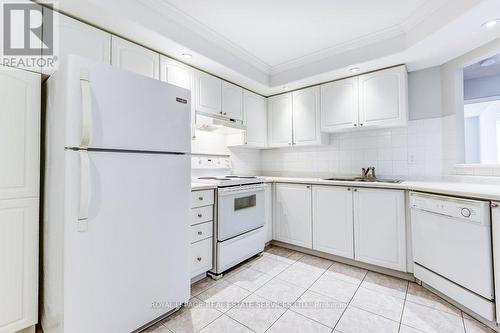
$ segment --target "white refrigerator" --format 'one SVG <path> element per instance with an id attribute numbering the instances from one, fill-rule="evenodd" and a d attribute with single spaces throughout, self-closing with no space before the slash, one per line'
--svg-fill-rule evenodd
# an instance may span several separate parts
<path id="1" fill-rule="evenodd" d="M 188 233 L 190 203 L 190 92 L 184 89 L 75 56 L 69 56 L 56 73 L 48 79 L 45 86 L 46 96 L 43 231 L 42 310 L 41 317 L 44 333 L 89 333 L 132 332 L 172 312 L 189 299 L 190 291 Z"/>

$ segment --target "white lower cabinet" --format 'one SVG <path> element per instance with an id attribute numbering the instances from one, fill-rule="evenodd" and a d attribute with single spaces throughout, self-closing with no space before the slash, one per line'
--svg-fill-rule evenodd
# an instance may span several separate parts
<path id="1" fill-rule="evenodd" d="M 354 230 L 355 260 L 400 271 L 406 271 L 406 238 L 405 215 L 405 207 L 404 190 L 398 190 L 375 189 L 365 188 L 357 188 L 353 194 L 354 200 Z"/>
<path id="2" fill-rule="evenodd" d="M 191 242 L 190 253 L 191 279 L 205 273 L 213 268 L 213 234 L 214 192 L 213 188 L 208 190 L 191 191 L 191 213 L 190 232 Z"/>
<path id="3" fill-rule="evenodd" d="M 26 199 L 18 199 L 0 200 L 0 322 L 0 333 L 9 333 L 24 329 L 37 323 L 38 309 L 38 198 L 30 198 Z"/>
<path id="4" fill-rule="evenodd" d="M 313 186 L 312 193 L 313 249 L 324 252 L 352 259 L 354 259 L 353 218 L 353 202 L 352 189 L 345 187 L 323 186 Z"/>
<path id="5" fill-rule="evenodd" d="M 312 232 L 311 209 L 311 186 L 300 184 L 275 184 L 274 215 L 274 239 L 307 248 L 312 248 Z"/>

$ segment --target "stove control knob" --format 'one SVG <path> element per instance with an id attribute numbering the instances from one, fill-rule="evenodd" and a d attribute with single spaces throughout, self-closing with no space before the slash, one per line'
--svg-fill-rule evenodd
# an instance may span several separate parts
<path id="1" fill-rule="evenodd" d="M 462 208 L 461 210 L 461 214 L 462 216 L 467 218 L 471 216 L 471 212 L 470 209 L 466 208 Z"/>

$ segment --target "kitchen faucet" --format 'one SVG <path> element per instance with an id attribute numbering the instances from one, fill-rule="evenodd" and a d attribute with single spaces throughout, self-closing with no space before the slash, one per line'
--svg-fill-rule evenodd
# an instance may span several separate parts
<path id="1" fill-rule="evenodd" d="M 362 174 L 363 178 L 376 178 L 375 169 L 375 167 L 369 167 L 367 168 L 362 168 Z M 367 175 L 370 173 L 371 170 L 371 175 Z"/>

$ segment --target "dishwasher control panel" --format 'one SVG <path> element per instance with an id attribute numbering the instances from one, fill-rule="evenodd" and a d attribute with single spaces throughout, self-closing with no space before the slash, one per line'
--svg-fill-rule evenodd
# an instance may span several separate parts
<path id="1" fill-rule="evenodd" d="M 444 196 L 429 194 L 414 192 L 410 192 L 410 208 L 417 209 L 454 218 L 463 219 L 480 224 L 489 224 L 489 201 L 472 200 L 457 198 L 448 196 Z"/>

